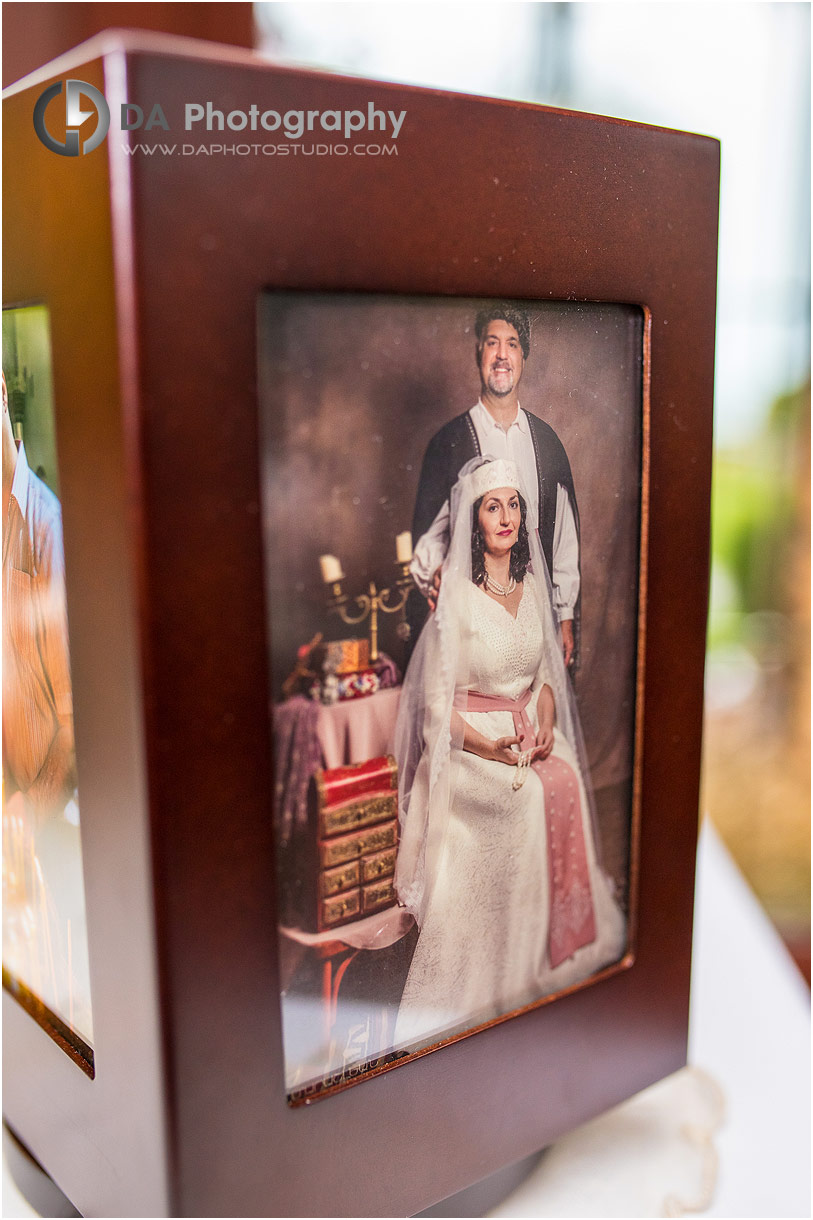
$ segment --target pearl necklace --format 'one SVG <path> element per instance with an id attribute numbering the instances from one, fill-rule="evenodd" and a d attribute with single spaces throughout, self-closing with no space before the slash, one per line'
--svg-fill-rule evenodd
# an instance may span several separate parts
<path id="1" fill-rule="evenodd" d="M 504 586 L 498 583 L 486 570 L 485 577 L 485 587 L 494 593 L 500 596 L 505 597 L 509 596 L 517 588 L 517 583 L 513 576 L 510 577 L 508 585 Z"/>

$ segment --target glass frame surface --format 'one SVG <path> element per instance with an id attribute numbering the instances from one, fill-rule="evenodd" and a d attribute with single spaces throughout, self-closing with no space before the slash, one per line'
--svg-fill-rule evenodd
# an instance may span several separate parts
<path id="1" fill-rule="evenodd" d="M 3 311 L 3 424 L 4 502 L 9 501 L 3 524 L 4 599 L 3 604 L 4 733 L 3 738 L 3 986 L 91 1077 L 94 1073 L 93 1029 L 69 651 L 62 518 L 56 446 L 49 314 L 44 305 L 31 306 Z"/>
<path id="2" fill-rule="evenodd" d="M 644 507 L 644 311 L 624 305 L 268 292 L 260 300 L 258 328 L 266 578 L 274 703 L 275 807 L 286 1088 L 291 1103 L 322 1097 L 350 1083 L 628 967 L 634 918 L 635 736 Z M 395 726 L 405 673 L 428 614 L 408 569 L 414 542 L 408 527 L 425 528 L 426 453 L 437 452 L 441 429 L 457 417 L 465 438 L 480 423 L 470 452 L 523 453 L 521 440 L 487 440 L 474 318 L 482 311 L 528 320 L 528 350 L 516 377 L 519 400 L 538 412 L 525 441 L 542 483 L 552 459 L 538 456 L 552 426 L 570 461 L 573 510 L 547 502 L 573 531 L 555 533 L 553 598 L 569 599 L 564 611 L 579 643 L 567 672 L 586 737 L 579 737 L 585 819 L 594 907 L 603 911 L 591 941 L 553 971 L 548 960 L 548 843 L 518 821 L 517 842 L 492 872 L 501 877 L 489 899 L 499 912 L 501 891 L 527 887 L 524 949 L 478 947 L 462 932 L 424 950 L 413 915 L 403 906 L 397 844 L 403 828 Z M 492 969 L 495 995 L 483 983 L 456 1020 L 425 1021 L 422 1035 L 398 1036 L 432 956 L 461 963 L 468 951 L 480 977 Z M 470 888 L 446 880 L 450 895 L 435 898 L 434 924 L 448 925 Z M 530 801 L 528 820 L 544 828 L 543 766 L 519 801 Z M 529 842 L 534 863 L 515 875 Z M 486 763 L 490 783 L 509 775 Z M 458 787 L 465 782 L 465 751 L 456 770 Z M 530 929 L 538 926 L 538 962 Z M 576 755 L 561 746 L 577 771 Z M 354 782 L 362 797 L 347 796 Z"/>

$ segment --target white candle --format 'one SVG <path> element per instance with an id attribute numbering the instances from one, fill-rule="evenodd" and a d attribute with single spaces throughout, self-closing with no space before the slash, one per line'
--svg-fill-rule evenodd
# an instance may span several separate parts
<path id="1" fill-rule="evenodd" d="M 413 553 L 411 532 L 405 531 L 396 536 L 396 555 L 398 563 L 407 563 L 411 561 Z"/>
<path id="2" fill-rule="evenodd" d="M 325 583 L 333 583 L 338 582 L 344 579 L 344 575 L 339 558 L 332 555 L 321 555 L 319 560 L 322 578 Z"/>

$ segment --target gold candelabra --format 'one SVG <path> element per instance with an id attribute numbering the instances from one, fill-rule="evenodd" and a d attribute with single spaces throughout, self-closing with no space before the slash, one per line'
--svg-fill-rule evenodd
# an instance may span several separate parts
<path id="1" fill-rule="evenodd" d="M 396 631 L 402 640 L 409 639 L 410 629 L 405 616 L 405 607 L 408 595 L 413 582 L 409 569 L 412 556 L 411 535 L 406 532 L 396 538 L 396 593 L 389 587 L 379 590 L 374 581 L 370 582 L 367 593 L 352 597 L 343 590 L 342 582 L 346 579 L 339 559 L 331 555 L 320 556 L 320 564 L 323 580 L 330 590 L 327 610 L 337 613 L 345 624 L 356 625 L 369 618 L 370 652 L 370 661 L 374 662 L 379 659 L 378 644 L 378 613 L 402 615 Z M 356 612 L 350 608 L 353 604 L 359 608 Z"/>

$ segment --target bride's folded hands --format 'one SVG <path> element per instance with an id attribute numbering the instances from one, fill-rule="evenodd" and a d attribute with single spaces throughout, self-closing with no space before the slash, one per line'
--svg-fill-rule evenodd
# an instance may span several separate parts
<path id="1" fill-rule="evenodd" d="M 517 766 L 520 753 L 521 741 L 520 736 L 504 736 L 494 740 L 480 733 L 454 711 L 452 727 L 460 739 L 461 728 L 463 749 L 491 761 L 495 761 L 512 766 Z M 537 707 L 539 727 L 536 734 L 536 742 L 528 762 L 543 761 L 551 754 L 554 744 L 555 699 L 549 685 L 543 684 L 538 698 Z"/>

